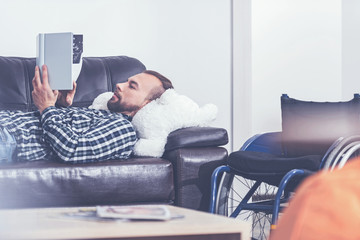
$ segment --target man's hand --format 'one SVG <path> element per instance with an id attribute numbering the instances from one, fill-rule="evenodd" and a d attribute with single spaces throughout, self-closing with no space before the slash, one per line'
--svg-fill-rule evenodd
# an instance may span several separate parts
<path id="1" fill-rule="evenodd" d="M 52 90 L 50 87 L 48 80 L 48 73 L 46 65 L 42 65 L 42 81 L 41 83 L 40 75 L 40 71 L 38 66 L 35 67 L 35 75 L 32 81 L 33 87 L 32 96 L 34 103 L 37 107 L 41 114 L 47 107 L 54 106 L 57 99 L 59 92 L 56 90 Z"/>
<path id="2" fill-rule="evenodd" d="M 58 95 L 57 102 L 60 106 L 67 107 L 72 105 L 73 100 L 76 90 L 76 84 L 74 80 L 73 85 L 73 89 L 71 90 L 60 90 Z"/>

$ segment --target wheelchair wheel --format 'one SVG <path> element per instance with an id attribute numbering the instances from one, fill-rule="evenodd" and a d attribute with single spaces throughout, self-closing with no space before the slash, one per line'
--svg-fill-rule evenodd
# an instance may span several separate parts
<path id="1" fill-rule="evenodd" d="M 228 173 L 223 173 L 219 186 L 216 202 L 215 213 L 218 214 L 230 217 L 230 216 L 244 197 L 250 188 L 254 185 L 255 181 L 247 179 Z M 252 222 L 252 229 L 251 236 L 255 239 L 262 240 L 267 239 L 270 232 L 271 219 L 272 215 L 271 212 L 263 212 L 246 210 L 242 210 L 236 218 L 241 220 L 248 221 Z M 256 202 L 260 201 L 273 200 L 276 194 L 277 187 L 272 186 L 265 183 L 261 183 L 261 184 L 253 195 L 248 202 Z"/>

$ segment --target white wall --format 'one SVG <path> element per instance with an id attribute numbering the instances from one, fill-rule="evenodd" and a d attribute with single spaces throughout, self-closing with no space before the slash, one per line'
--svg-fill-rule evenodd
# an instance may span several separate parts
<path id="1" fill-rule="evenodd" d="M 280 95 L 285 92 L 290 96 L 298 99 L 320 101 L 324 100 L 331 101 L 340 101 L 342 93 L 341 70 L 341 0 L 271 0 L 252 0 L 252 37 L 252 117 L 252 134 L 256 133 L 281 130 Z"/>
<path id="2" fill-rule="evenodd" d="M 156 70 L 171 78 L 178 92 L 192 98 L 200 105 L 208 103 L 215 103 L 219 109 L 218 118 L 213 125 L 226 128 L 230 134 L 231 97 L 231 1 L 216 0 L 110 0 L 1 0 L 0 27 L 1 31 L 0 46 L 0 56 L 14 56 L 35 57 L 35 39 L 38 32 L 57 32 L 70 31 L 84 34 L 84 56 L 128 55 L 138 58 L 150 69 Z"/>
<path id="3" fill-rule="evenodd" d="M 249 137 L 253 135 L 252 126 L 252 96 L 253 92 L 252 85 L 252 40 L 251 36 L 252 26 L 252 5 L 251 0 L 233 0 L 233 19 L 232 28 L 233 32 L 232 37 L 233 41 L 232 70 L 233 74 L 232 89 L 233 101 L 232 130 L 233 128 L 232 150 L 238 150 Z"/>
<path id="4" fill-rule="evenodd" d="M 342 84 L 342 93 L 343 99 L 350 99 L 354 93 L 360 93 L 360 30 L 360 1 L 356 0 L 342 0 Z"/>
<path id="5" fill-rule="evenodd" d="M 127 55 L 139 58 L 148 68 L 160 71 L 172 79 L 178 92 L 189 96 L 201 105 L 211 102 L 216 104 L 219 108 L 218 120 L 212 125 L 226 128 L 234 141 L 227 146 L 237 150 L 248 137 L 256 133 L 281 130 L 280 103 L 280 94 L 287 93 L 292 97 L 307 100 L 337 100 L 350 98 L 354 88 L 360 90 L 358 78 L 360 74 L 358 66 L 360 53 L 358 27 L 360 19 L 357 9 L 360 11 L 359 1 L 355 0 L 185 0 L 50 0 L 2 0 L 0 19 L 1 36 L 0 41 L 0 55 L 32 57 L 35 55 L 35 35 L 40 32 L 52 32 L 71 31 L 84 34 L 85 56 Z"/>
<path id="6" fill-rule="evenodd" d="M 304 100 L 325 101 L 340 101 L 343 87 L 341 76 L 342 63 L 341 59 L 342 47 L 342 15 L 341 0 L 244 0 L 234 0 L 234 72 L 234 133 L 233 150 L 240 148 L 244 141 L 253 135 L 259 133 L 281 130 L 281 113 L 280 98 L 281 94 L 286 93 L 291 97 Z"/>

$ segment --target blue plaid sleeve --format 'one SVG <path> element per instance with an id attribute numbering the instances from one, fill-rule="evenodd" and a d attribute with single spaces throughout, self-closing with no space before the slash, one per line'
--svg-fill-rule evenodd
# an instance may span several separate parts
<path id="1" fill-rule="evenodd" d="M 79 114 L 74 111 L 70 114 L 54 107 L 50 107 L 43 111 L 41 118 L 42 125 L 45 141 L 49 143 L 51 147 L 60 159 L 66 162 L 74 162 L 78 163 L 102 161 L 113 159 L 127 159 L 131 154 L 136 141 L 136 134 L 131 123 L 120 114 L 111 114 L 102 116 L 94 119 L 92 116 L 88 116 L 85 112 Z"/>

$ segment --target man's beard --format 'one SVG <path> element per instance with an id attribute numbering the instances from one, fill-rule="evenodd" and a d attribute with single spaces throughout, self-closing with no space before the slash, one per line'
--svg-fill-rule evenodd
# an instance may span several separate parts
<path id="1" fill-rule="evenodd" d="M 125 112 L 130 113 L 134 111 L 136 111 L 140 109 L 140 107 L 135 105 L 121 103 L 120 100 L 121 100 L 120 98 L 116 101 L 112 101 L 112 99 L 111 99 L 107 102 L 107 106 L 110 111 L 114 112 L 123 113 Z"/>

